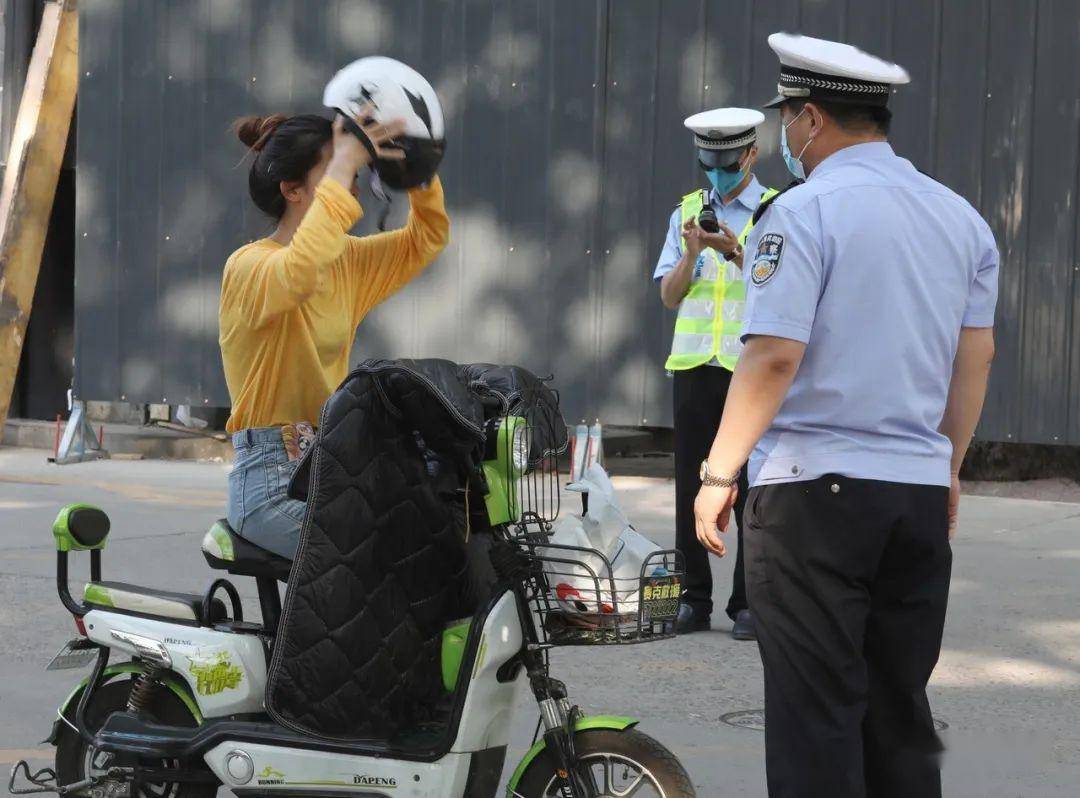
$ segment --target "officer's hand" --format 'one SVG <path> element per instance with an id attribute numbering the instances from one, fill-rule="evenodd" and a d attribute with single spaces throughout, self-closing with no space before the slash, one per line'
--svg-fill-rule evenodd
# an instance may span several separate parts
<path id="1" fill-rule="evenodd" d="M 738 238 L 730 228 L 725 224 L 720 222 L 720 232 L 716 233 L 710 233 L 702 231 L 702 237 L 705 245 L 712 248 L 726 256 L 730 254 L 736 250 L 738 246 Z"/>
<path id="2" fill-rule="evenodd" d="M 726 550 L 719 534 L 726 531 L 730 521 L 731 511 L 738 493 L 737 484 L 729 487 L 707 486 L 702 485 L 695 501 L 696 534 L 699 541 L 707 550 L 720 557 L 725 556 Z"/>
<path id="3" fill-rule="evenodd" d="M 695 261 L 705 247 L 704 237 L 708 235 L 698 225 L 695 219 L 690 219 L 683 225 L 682 230 L 685 251 L 688 257 L 691 261 Z"/>
<path id="4" fill-rule="evenodd" d="M 950 541 L 955 537 L 957 528 L 959 500 L 961 494 L 961 490 L 959 477 L 957 473 L 951 474 L 951 482 L 948 506 L 948 535 Z"/>

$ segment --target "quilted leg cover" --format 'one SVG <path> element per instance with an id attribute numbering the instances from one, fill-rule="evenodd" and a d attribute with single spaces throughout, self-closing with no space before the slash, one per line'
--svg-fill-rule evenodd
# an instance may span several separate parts
<path id="1" fill-rule="evenodd" d="M 441 695 L 440 640 L 446 620 L 460 616 L 468 592 L 462 514 L 454 511 L 453 495 L 482 456 L 482 412 L 453 366 L 443 361 L 394 362 L 377 361 L 355 370 L 324 407 L 317 440 L 309 452 L 308 507 L 271 663 L 267 692 L 267 709 L 277 722 L 306 734 L 342 740 L 386 738 L 429 718 Z"/>

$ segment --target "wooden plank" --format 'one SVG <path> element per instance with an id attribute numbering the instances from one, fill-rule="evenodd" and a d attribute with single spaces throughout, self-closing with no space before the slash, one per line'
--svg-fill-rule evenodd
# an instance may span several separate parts
<path id="1" fill-rule="evenodd" d="M 6 421 L 37 280 L 45 237 L 70 126 L 78 80 L 78 23 L 75 0 L 64 0 L 45 7 L 14 129 L 0 197 L 0 437 Z"/>

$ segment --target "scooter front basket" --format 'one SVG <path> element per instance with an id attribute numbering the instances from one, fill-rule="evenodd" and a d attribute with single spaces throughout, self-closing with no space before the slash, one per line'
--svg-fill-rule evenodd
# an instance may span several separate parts
<path id="1" fill-rule="evenodd" d="M 552 646 L 628 644 L 662 641 L 673 637 L 684 572 L 681 555 L 676 550 L 658 550 L 648 555 L 638 570 L 630 573 L 617 567 L 599 550 L 549 543 L 542 534 L 526 533 L 513 539 L 533 565 L 526 593 L 534 612 L 539 638 Z"/>

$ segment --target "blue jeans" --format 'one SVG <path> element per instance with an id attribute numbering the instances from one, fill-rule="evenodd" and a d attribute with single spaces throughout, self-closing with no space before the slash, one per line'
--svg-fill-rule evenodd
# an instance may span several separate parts
<path id="1" fill-rule="evenodd" d="M 305 511 L 305 503 L 286 497 L 288 484 L 299 463 L 299 459 L 289 460 L 279 427 L 269 428 L 243 430 L 232 435 L 235 454 L 234 467 L 229 476 L 229 489 L 227 519 L 235 533 L 262 548 L 289 559 L 293 559 L 297 549 L 300 529 Z"/>

